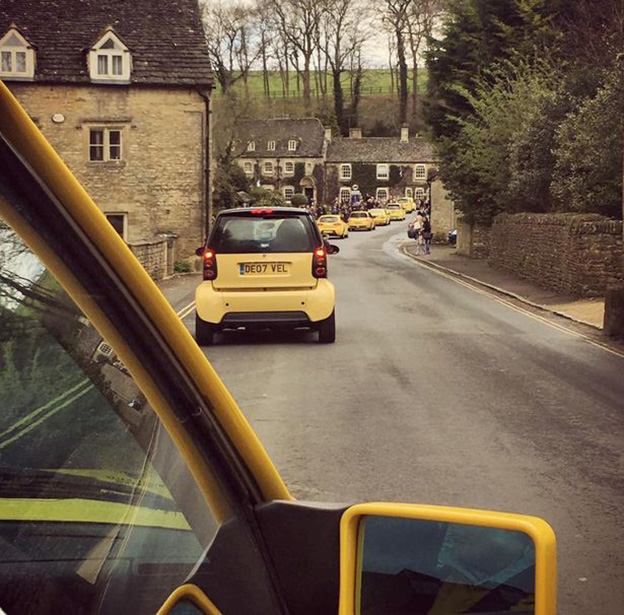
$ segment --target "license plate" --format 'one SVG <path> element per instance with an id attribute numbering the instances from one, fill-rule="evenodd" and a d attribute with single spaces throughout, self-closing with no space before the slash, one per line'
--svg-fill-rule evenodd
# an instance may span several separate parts
<path id="1" fill-rule="evenodd" d="M 243 276 L 272 276 L 287 275 L 289 272 L 289 263 L 281 262 L 275 262 L 273 263 L 239 263 L 239 273 Z"/>

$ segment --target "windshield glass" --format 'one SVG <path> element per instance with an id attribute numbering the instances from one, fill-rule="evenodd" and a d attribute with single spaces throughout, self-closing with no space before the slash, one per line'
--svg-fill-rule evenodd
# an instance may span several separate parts
<path id="1" fill-rule="evenodd" d="M 323 217 L 319 218 L 319 222 L 324 223 L 332 223 L 339 222 L 340 218 L 337 216 L 321 216 Z"/>
<path id="2" fill-rule="evenodd" d="M 143 395 L 112 350 L 41 263 L 6 224 L 0 224 L 0 474 L 0 605 L 9 613 L 154 613 L 169 593 L 186 578 L 214 536 L 217 526 L 176 448 Z M 48 586 L 44 607 L 40 595 L 44 585 Z"/>
<path id="3" fill-rule="evenodd" d="M 353 218 L 367 218 L 368 216 L 368 214 L 364 212 L 354 212 L 356 213 L 352 213 L 350 217 Z"/>

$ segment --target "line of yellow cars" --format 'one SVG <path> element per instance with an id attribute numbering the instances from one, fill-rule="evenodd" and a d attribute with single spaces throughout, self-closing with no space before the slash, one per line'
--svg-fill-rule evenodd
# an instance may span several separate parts
<path id="1" fill-rule="evenodd" d="M 387 226 L 393 221 L 404 221 L 407 214 L 413 212 L 416 206 L 412 197 L 402 197 L 391 202 L 384 207 L 353 211 L 345 222 L 340 214 L 329 214 L 320 216 L 317 221 L 317 225 L 320 231 L 329 237 L 347 238 L 350 231 L 357 230 L 373 231 L 377 226 Z"/>

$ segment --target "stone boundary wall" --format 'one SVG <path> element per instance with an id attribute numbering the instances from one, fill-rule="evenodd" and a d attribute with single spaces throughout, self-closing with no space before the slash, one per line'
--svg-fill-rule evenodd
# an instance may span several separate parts
<path id="1" fill-rule="evenodd" d="M 566 294 L 585 297 L 604 297 L 607 287 L 623 283 L 622 264 L 624 255 L 622 240 L 622 222 L 591 214 L 524 214 L 502 214 L 496 217 L 489 233 L 489 263 L 493 266 L 513 273 L 544 287 L 553 289 Z"/>
<path id="2" fill-rule="evenodd" d="M 129 244 L 130 248 L 149 275 L 155 280 L 161 280 L 168 276 L 168 252 L 167 239 L 151 242 L 144 242 Z"/>

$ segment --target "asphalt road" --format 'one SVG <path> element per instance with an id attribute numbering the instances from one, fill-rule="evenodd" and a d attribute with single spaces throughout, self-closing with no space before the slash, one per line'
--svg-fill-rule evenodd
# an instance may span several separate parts
<path id="1" fill-rule="evenodd" d="M 406 223 L 352 235 L 338 244 L 342 252 L 330 259 L 330 276 L 337 288 L 337 344 L 319 345 L 314 334 L 231 334 L 206 352 L 250 420 L 295 496 L 301 499 L 346 502 L 383 500 L 483 508 L 537 515 L 549 520 L 558 535 L 559 611 L 563 615 L 624 614 L 624 358 L 593 344 L 562 321 L 548 322 L 501 302 L 496 296 L 475 290 L 422 267 L 398 251 L 405 237 Z M 178 307 L 191 300 L 178 291 Z M 193 331 L 193 313 L 184 320 Z"/>

